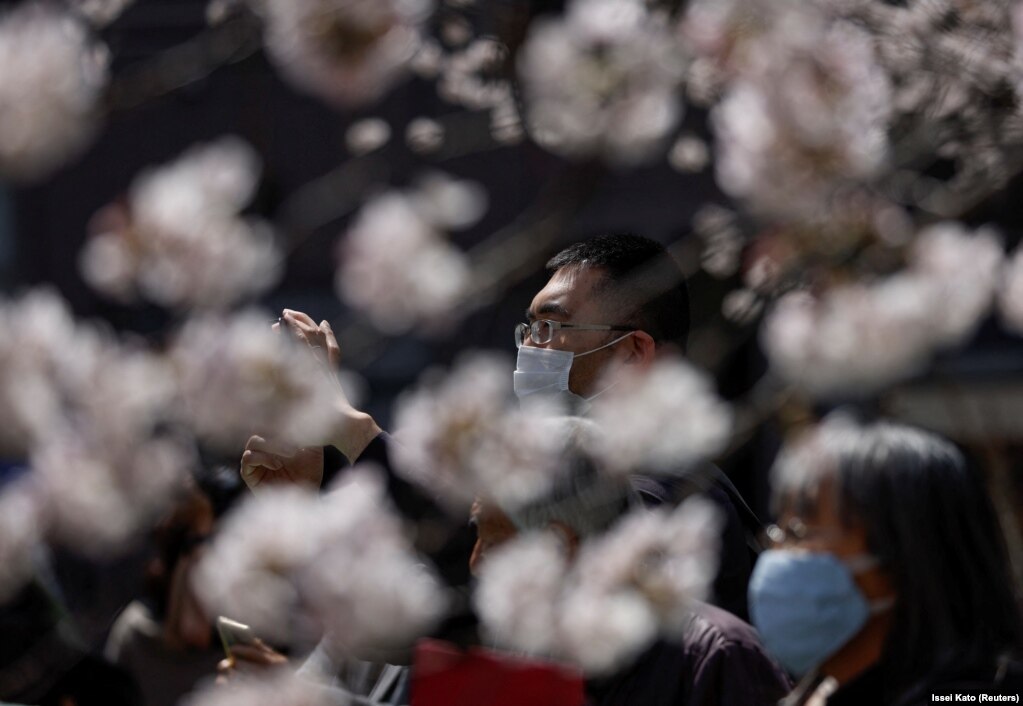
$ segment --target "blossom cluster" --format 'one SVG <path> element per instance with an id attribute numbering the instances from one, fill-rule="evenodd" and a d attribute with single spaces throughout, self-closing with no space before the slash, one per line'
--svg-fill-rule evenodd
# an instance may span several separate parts
<path id="1" fill-rule="evenodd" d="M 999 286 L 1004 255 L 999 238 L 985 228 L 973 234 L 957 223 L 947 222 L 926 228 L 919 234 L 910 251 L 906 268 L 892 275 L 873 280 L 834 285 L 817 295 L 801 291 L 782 296 L 765 320 L 761 341 L 776 373 L 814 394 L 867 394 L 920 370 L 936 351 L 945 349 L 970 338 L 991 306 Z"/>
<path id="2" fill-rule="evenodd" d="M 542 145 L 558 153 L 573 157 L 601 157 L 615 163 L 636 164 L 655 156 L 681 118 L 684 107 L 678 90 L 685 75 L 685 55 L 663 18 L 653 12 L 640 0 L 573 0 L 562 19 L 539 21 L 533 26 L 520 55 L 518 68 L 524 92 L 529 133 Z"/>
<path id="3" fill-rule="evenodd" d="M 168 165 L 145 172 L 135 179 L 126 203 L 114 203 L 99 213 L 92 224 L 95 232 L 81 252 L 81 267 L 84 277 L 96 290 L 118 299 L 130 301 L 140 296 L 159 305 L 175 308 L 221 308 L 262 292 L 277 282 L 281 268 L 281 257 L 269 228 L 263 221 L 240 215 L 255 194 L 259 176 L 259 158 L 242 140 L 230 137 L 208 144 L 196 146 Z"/>
<path id="4" fill-rule="evenodd" d="M 180 330 L 169 351 L 189 425 L 201 439 L 223 449 L 239 449 L 252 433 L 273 435 L 285 442 L 300 445 L 323 445 L 340 420 L 335 407 L 337 391 L 321 366 L 310 352 L 287 337 L 271 330 L 269 317 L 253 310 L 228 317 L 211 314 L 191 318 Z"/>
<path id="5" fill-rule="evenodd" d="M 85 24 L 73 15 L 47 3 L 26 1 L 13 9 L 5 9 L 0 16 L 0 131 L 0 175 L 29 181 L 47 176 L 86 148 L 95 132 L 101 111 L 100 103 L 108 82 L 108 57 L 105 48 L 90 36 Z"/>
<path id="6" fill-rule="evenodd" d="M 143 349 L 119 342 L 96 326 L 76 322 L 63 300 L 47 290 L 38 290 L 0 305 L 0 317 L 10 333 L 0 350 L 4 373 L 0 382 L 0 424 L 5 457 L 25 460 L 33 470 L 4 489 L 3 502 L 10 505 L 10 517 L 20 517 L 24 525 L 8 535 L 3 551 L 9 566 L 8 577 L 18 573 L 19 561 L 9 556 L 15 547 L 51 539 L 89 554 L 114 550 L 152 521 L 173 498 L 196 459 L 190 438 L 163 428 L 175 416 L 175 387 L 170 368 L 163 359 Z"/>
<path id="7" fill-rule="evenodd" d="M 485 629 L 493 640 L 505 647 L 566 660 L 593 674 L 609 673 L 634 658 L 659 635 L 677 635 L 691 614 L 695 601 L 706 596 L 716 571 L 719 521 L 717 510 L 706 501 L 693 498 L 672 511 L 637 510 L 623 518 L 609 533 L 584 542 L 574 562 L 567 559 L 564 545 L 551 533 L 527 533 L 492 551 L 483 564 L 475 602 Z"/>
<path id="8" fill-rule="evenodd" d="M 267 51 L 285 77 L 297 87 L 340 107 L 359 105 L 379 98 L 407 71 L 420 46 L 420 26 L 430 11 L 429 3 L 420 0 L 250 0 L 264 19 Z"/>
<path id="9" fill-rule="evenodd" d="M 396 440 L 394 459 L 398 470 L 455 507 L 466 509 L 476 495 L 483 495 L 506 507 L 514 507 L 538 498 L 559 479 L 558 470 L 564 467 L 562 456 L 567 438 L 566 425 L 555 420 L 560 407 L 542 402 L 519 407 L 509 400 L 511 365 L 503 357 L 478 354 L 463 358 L 451 373 L 440 380 L 428 380 L 417 389 L 399 399 L 395 410 Z"/>
<path id="10" fill-rule="evenodd" d="M 193 581 L 199 598 L 212 614 L 225 614 L 252 625 L 258 633 L 285 640 L 327 633 L 334 647 L 351 651 L 395 648 L 425 632 L 446 610 L 447 597 L 431 570 L 413 552 L 402 525 L 388 503 L 382 478 L 373 470 L 359 467 L 344 475 L 343 481 L 324 496 L 294 487 L 273 488 L 249 498 L 225 520 L 212 545 L 197 566 Z"/>
<path id="11" fill-rule="evenodd" d="M 335 282 L 338 293 L 346 303 L 367 315 L 376 326 L 387 332 L 400 333 L 418 324 L 441 325 L 463 299 L 471 285 L 468 256 L 446 238 L 446 230 L 466 227 L 482 216 L 486 201 L 482 189 L 435 173 L 422 180 L 415 189 L 404 192 L 391 191 L 375 197 L 365 204 L 339 245 L 339 262 Z"/>
<path id="12" fill-rule="evenodd" d="M 594 399 L 590 416 L 601 431 L 593 436 L 591 453 L 611 472 L 625 474 L 644 469 L 662 472 L 682 472 L 722 451 L 731 436 L 732 410 L 717 394 L 707 373 L 682 360 L 664 360 L 654 364 L 651 369 L 640 373 L 623 374 L 614 385 Z"/>

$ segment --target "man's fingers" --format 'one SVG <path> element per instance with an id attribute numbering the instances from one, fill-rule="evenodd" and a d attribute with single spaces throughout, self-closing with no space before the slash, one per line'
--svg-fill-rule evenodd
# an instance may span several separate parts
<path id="1" fill-rule="evenodd" d="M 309 315 L 303 312 L 289 309 L 284 309 L 283 314 L 285 318 L 289 318 L 293 320 L 298 324 L 307 327 L 316 328 L 316 323 Z"/>
<path id="2" fill-rule="evenodd" d="M 327 351 L 328 363 L 335 369 L 340 366 L 341 358 L 341 354 L 340 347 L 329 323 L 327 320 L 323 320 L 319 326 Z"/>
<path id="3" fill-rule="evenodd" d="M 263 452 L 250 450 L 243 453 L 241 465 L 243 474 L 250 475 L 258 468 L 263 468 L 276 471 L 283 469 L 285 464 L 283 458 L 277 455 Z"/>
<path id="4" fill-rule="evenodd" d="M 278 440 L 271 441 L 259 435 L 253 435 L 249 439 L 245 447 L 245 451 L 257 451 L 282 457 L 289 457 L 294 455 L 298 449 L 294 446 Z"/>

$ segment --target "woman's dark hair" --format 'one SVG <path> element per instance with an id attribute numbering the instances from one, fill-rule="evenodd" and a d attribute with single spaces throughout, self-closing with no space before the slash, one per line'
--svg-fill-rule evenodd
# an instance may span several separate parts
<path id="1" fill-rule="evenodd" d="M 868 546 L 891 576 L 897 593 L 893 621 L 882 659 L 886 681 L 896 694 L 922 679 L 992 668 L 1000 655 L 1021 648 L 1023 635 L 1005 543 L 983 479 L 955 446 L 934 434 L 888 421 L 862 426 L 845 419 L 830 419 L 812 434 L 812 438 L 781 460 L 776 468 L 775 502 L 801 513 L 808 511 L 825 485 L 834 491 L 842 524 L 865 527 Z"/>

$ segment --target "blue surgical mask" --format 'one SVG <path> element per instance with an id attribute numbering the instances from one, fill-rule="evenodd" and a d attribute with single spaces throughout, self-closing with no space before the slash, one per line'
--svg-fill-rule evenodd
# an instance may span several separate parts
<path id="1" fill-rule="evenodd" d="M 766 648 L 788 670 L 797 676 L 806 674 L 824 662 L 860 632 L 871 615 L 890 609 L 895 601 L 891 597 L 870 603 L 856 585 L 853 576 L 877 565 L 877 558 L 867 555 L 840 559 L 829 553 L 781 549 L 766 551 L 760 555 L 750 580 L 749 599 L 751 620 L 759 632 Z"/>
<path id="2" fill-rule="evenodd" d="M 513 389 L 519 399 L 538 393 L 557 395 L 569 394 L 569 377 L 574 359 L 593 353 L 613 345 L 635 333 L 631 331 L 603 345 L 586 352 L 575 354 L 573 352 L 533 346 L 519 346 L 516 367 L 513 378 Z"/>

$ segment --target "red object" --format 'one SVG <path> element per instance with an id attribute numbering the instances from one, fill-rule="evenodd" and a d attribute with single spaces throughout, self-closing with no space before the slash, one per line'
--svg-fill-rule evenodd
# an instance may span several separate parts
<path id="1" fill-rule="evenodd" d="M 580 673 L 560 665 L 508 655 L 480 648 L 472 648 L 466 652 L 449 643 L 435 640 L 421 640 L 416 647 L 412 673 L 411 706 L 582 706 L 585 702 L 583 680 Z"/>

